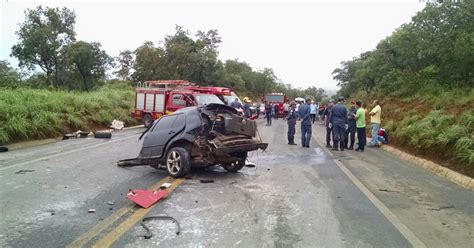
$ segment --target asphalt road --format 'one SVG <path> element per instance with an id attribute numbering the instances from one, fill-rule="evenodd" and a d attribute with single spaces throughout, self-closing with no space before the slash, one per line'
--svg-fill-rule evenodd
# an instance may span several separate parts
<path id="1" fill-rule="evenodd" d="M 325 129 L 319 124 L 314 125 L 311 149 L 286 145 L 286 123 L 276 119 L 271 127 L 263 126 L 264 120 L 259 120 L 259 134 L 270 145 L 266 152 L 253 152 L 249 159 L 258 165 L 253 168 L 246 167 L 239 173 L 228 173 L 218 167 L 193 172 L 192 178 L 177 181 L 167 177 L 166 172 L 148 167 L 119 168 L 115 164 L 118 159 L 136 157 L 141 145 L 137 140 L 143 128 L 116 132 L 111 140 L 91 139 L 75 139 L 0 154 L 0 247 L 107 247 L 354 247 L 472 247 L 474 239 L 474 193 L 408 162 L 399 159 L 379 149 L 366 149 L 365 154 L 352 151 L 332 152 L 322 146 Z M 168 197 L 147 210 L 137 207 L 125 198 L 129 189 L 155 188 L 163 182 L 170 182 L 173 186 Z M 175 224 L 167 220 L 152 220 L 147 223 L 154 235 L 151 239 L 144 239 L 145 230 L 138 224 L 143 216 L 164 215 L 175 217 L 181 225 L 181 233 L 177 236 Z M 215 183 L 201 183 L 200 179 L 213 179 Z M 296 141 L 300 139 L 298 125 Z M 88 209 L 96 209 L 92 214 Z"/>

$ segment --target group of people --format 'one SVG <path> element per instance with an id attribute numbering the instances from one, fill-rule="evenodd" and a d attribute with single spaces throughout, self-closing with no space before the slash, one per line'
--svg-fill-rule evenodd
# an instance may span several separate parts
<path id="1" fill-rule="evenodd" d="M 326 145 L 336 151 L 354 150 L 356 132 L 358 140 L 358 146 L 355 150 L 363 153 L 366 146 L 366 131 L 367 121 L 370 116 L 371 134 L 372 138 L 367 147 L 374 147 L 380 144 L 388 142 L 388 137 L 385 131 L 380 128 L 382 110 L 376 99 L 373 103 L 374 107 L 369 113 L 365 105 L 360 101 L 351 101 L 349 109 L 344 105 L 345 101 L 344 97 L 339 97 L 337 103 L 332 99 L 327 106 L 321 109 L 309 99 L 296 110 L 296 103 L 292 101 L 289 105 L 288 115 L 286 117 L 288 125 L 288 145 L 296 145 L 294 138 L 297 120 L 301 120 L 301 143 L 303 147 L 309 148 L 312 131 L 312 125 L 319 114 L 323 120 L 326 127 Z"/>

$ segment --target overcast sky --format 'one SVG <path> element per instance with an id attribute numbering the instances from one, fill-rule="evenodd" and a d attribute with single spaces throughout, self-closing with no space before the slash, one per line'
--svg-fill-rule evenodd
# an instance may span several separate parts
<path id="1" fill-rule="evenodd" d="M 417 0 L 385 1 L 306 1 L 297 3 L 281 1 L 277 2 L 265 1 L 257 3 L 220 1 L 216 2 L 182 1 L 170 3 L 145 1 L 139 3 L 124 1 L 119 2 L 107 1 L 101 3 L 80 1 L 70 2 L 29 2 L 10 0 L 2 0 L 0 17 L 0 60 L 8 60 L 13 66 L 17 66 L 17 61 L 9 56 L 12 46 L 18 41 L 15 32 L 24 18 L 24 10 L 39 5 L 54 7 L 66 7 L 75 11 L 77 16 L 75 28 L 78 40 L 93 41 L 99 42 L 109 55 L 116 56 L 122 50 L 133 50 L 148 40 L 158 45 L 166 35 L 174 33 L 175 24 L 180 25 L 194 34 L 199 30 L 218 29 L 223 41 L 219 48 L 219 57 L 223 60 L 237 58 L 250 64 L 254 69 L 273 68 L 277 76 L 285 83 L 289 83 L 296 87 L 318 86 L 327 89 L 337 89 L 336 83 L 332 78 L 331 74 L 341 61 L 348 60 L 366 51 L 374 49 L 378 42 L 389 35 L 402 24 L 410 21 L 412 16 L 424 7 L 423 1 Z"/>

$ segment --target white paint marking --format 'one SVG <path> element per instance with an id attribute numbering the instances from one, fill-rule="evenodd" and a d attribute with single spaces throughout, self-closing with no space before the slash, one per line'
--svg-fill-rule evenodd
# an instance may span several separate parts
<path id="1" fill-rule="evenodd" d="M 411 244 L 414 247 L 426 247 L 424 243 L 419 239 L 415 235 L 411 230 L 402 223 L 398 217 L 394 214 L 366 187 L 343 165 L 343 163 L 336 159 L 333 160 L 338 166 L 348 177 L 359 189 L 374 205 L 395 227 Z"/>
<path id="2" fill-rule="evenodd" d="M 410 242 L 413 247 L 418 248 L 425 248 L 426 246 L 410 229 L 401 222 L 399 218 L 386 207 L 366 186 L 351 172 L 346 167 L 342 162 L 337 159 L 333 159 L 336 164 L 346 175 L 372 203 L 403 236 Z M 318 140 L 314 137 L 313 137 L 317 144 L 330 155 L 333 157 L 335 157 L 333 153 Z"/>
<path id="3" fill-rule="evenodd" d="M 28 164 L 39 161 L 43 160 L 47 160 L 56 157 L 68 154 L 93 148 L 108 144 L 117 142 L 123 140 L 132 138 L 140 135 L 142 134 L 137 134 L 130 136 L 105 142 L 103 142 L 93 145 L 68 151 L 65 152 L 52 155 L 43 157 L 36 159 L 7 166 L 0 168 L 0 172 L 1 171 L 15 167 Z"/>

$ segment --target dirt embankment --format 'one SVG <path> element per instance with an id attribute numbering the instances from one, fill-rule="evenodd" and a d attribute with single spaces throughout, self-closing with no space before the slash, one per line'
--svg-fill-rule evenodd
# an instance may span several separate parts
<path id="1" fill-rule="evenodd" d="M 412 155 L 430 160 L 451 169 L 468 176 L 474 177 L 474 165 L 471 160 L 474 156 L 474 134 L 472 129 L 474 116 L 474 99 L 461 104 L 449 104 L 442 106 L 427 103 L 419 99 L 409 100 L 404 100 L 397 98 L 387 98 L 379 99 L 382 109 L 382 127 L 388 129 L 390 141 L 389 144 Z M 440 137 L 449 136 L 449 134 L 444 135 L 444 133 L 449 131 L 454 124 L 465 128 L 464 136 L 469 140 L 468 147 L 461 151 L 462 148 L 456 142 L 460 137 L 452 136 L 453 141 L 442 143 Z M 433 117 L 433 111 L 439 111 L 440 115 Z M 414 122 L 407 121 L 409 117 L 413 118 Z M 426 125 L 426 123 L 430 124 L 431 121 L 434 125 Z M 373 107 L 369 105 L 369 111 Z M 446 124 L 442 124 L 443 120 Z"/>

